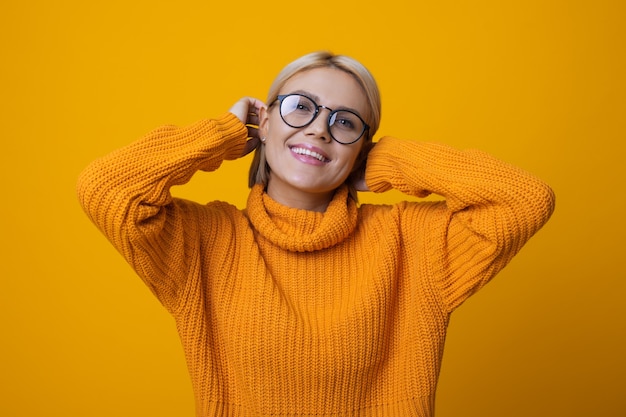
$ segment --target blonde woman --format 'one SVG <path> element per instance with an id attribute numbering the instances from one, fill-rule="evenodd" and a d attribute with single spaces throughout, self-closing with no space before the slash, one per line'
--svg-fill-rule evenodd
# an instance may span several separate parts
<path id="1" fill-rule="evenodd" d="M 185 127 L 161 127 L 132 144 L 92 163 L 81 175 L 78 188 L 80 201 L 88 215 L 132 266 L 176 321 L 194 388 L 198 416 L 433 416 L 435 393 L 449 317 L 457 307 L 494 277 L 549 218 L 554 208 L 554 195 L 548 186 L 530 174 L 478 151 L 461 151 L 442 145 L 384 137 L 373 143 L 381 115 L 378 87 L 367 69 L 350 58 L 317 51 L 286 66 L 271 87 L 266 102 L 248 97 L 238 100 L 226 114 Z M 243 210 L 222 201 L 201 204 L 171 197 L 169 188 L 186 182 L 199 170 L 216 171 L 223 161 L 239 158 L 254 150 L 248 204 Z M 393 188 L 412 196 L 441 195 L 445 200 L 437 202 L 402 202 L 392 205 L 357 204 L 357 191 L 383 192 Z"/>

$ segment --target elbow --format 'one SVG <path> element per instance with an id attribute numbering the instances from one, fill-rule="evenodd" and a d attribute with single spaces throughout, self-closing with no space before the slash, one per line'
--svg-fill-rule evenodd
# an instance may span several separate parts
<path id="1" fill-rule="evenodd" d="M 509 237 L 504 240 L 513 242 L 517 242 L 515 253 L 536 233 L 546 224 L 551 217 L 555 209 L 555 194 L 553 189 L 544 182 L 538 179 L 530 177 L 530 181 L 524 181 L 525 187 L 516 189 L 516 196 L 508 207 L 504 212 L 504 218 L 500 217 L 500 221 L 504 221 L 504 225 L 501 225 L 502 229 Z"/>
<path id="2" fill-rule="evenodd" d="M 104 185 L 107 176 L 105 171 L 100 166 L 99 160 L 95 160 L 86 167 L 78 176 L 76 184 L 76 194 L 79 203 L 83 210 L 93 222 L 95 216 L 95 212 L 101 200 L 103 199 L 102 193 L 108 188 Z"/>
<path id="3" fill-rule="evenodd" d="M 76 194 L 78 201 L 82 208 L 86 211 L 87 205 L 88 197 L 91 193 L 93 181 L 90 174 L 90 168 L 88 165 L 79 175 L 77 179 L 76 186 Z"/>
<path id="4" fill-rule="evenodd" d="M 543 182 L 540 182 L 540 185 L 537 190 L 536 196 L 534 200 L 535 201 L 536 209 L 542 221 L 540 227 L 548 221 L 552 215 L 555 209 L 556 202 L 556 198 L 554 190 L 547 184 Z"/>

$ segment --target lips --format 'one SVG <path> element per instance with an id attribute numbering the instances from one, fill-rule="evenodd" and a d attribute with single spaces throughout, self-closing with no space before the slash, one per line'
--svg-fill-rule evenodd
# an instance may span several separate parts
<path id="1" fill-rule="evenodd" d="M 319 161 L 325 163 L 330 162 L 330 160 L 321 150 L 317 149 L 310 149 L 301 145 L 297 145 L 289 148 L 294 153 L 300 155 L 305 155 L 318 160 Z"/>

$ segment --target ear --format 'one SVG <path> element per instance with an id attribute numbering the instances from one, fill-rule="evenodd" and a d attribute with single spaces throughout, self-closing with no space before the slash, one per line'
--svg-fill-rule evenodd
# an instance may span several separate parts
<path id="1" fill-rule="evenodd" d="M 259 122 L 258 129 L 259 137 L 263 138 L 268 136 L 269 126 L 269 111 L 268 107 L 264 106 L 260 109 L 260 111 L 258 116 L 259 118 Z"/>

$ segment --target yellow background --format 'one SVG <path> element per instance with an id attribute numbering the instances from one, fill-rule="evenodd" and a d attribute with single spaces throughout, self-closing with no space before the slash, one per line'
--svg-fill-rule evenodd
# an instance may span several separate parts
<path id="1" fill-rule="evenodd" d="M 79 209 L 74 190 L 77 175 L 90 160 L 128 143 L 161 124 L 184 124 L 223 113 L 243 94 L 263 98 L 274 76 L 282 66 L 304 53 L 323 48 L 354 56 L 371 69 L 383 93 L 383 122 L 379 133 L 482 149 L 537 174 L 553 186 L 558 196 L 555 216 L 494 281 L 453 315 L 437 398 L 438 417 L 626 416 L 625 188 L 626 96 L 625 4 L 622 0 L 441 1 L 325 2 L 267 1 L 39 1 L 6 3 L 0 12 L 2 149 L 0 153 L 3 195 L 0 207 L 1 264 L 0 315 L 0 415 L 8 417 L 37 416 L 193 416 L 193 399 L 183 357 L 172 319 Z M 245 183 L 249 159 L 226 163 L 218 173 L 197 175 L 187 187 L 178 188 L 175 193 L 204 202 L 218 197 L 243 206 L 247 190 Z M 361 197 L 365 201 L 395 201 L 397 194 Z"/>

